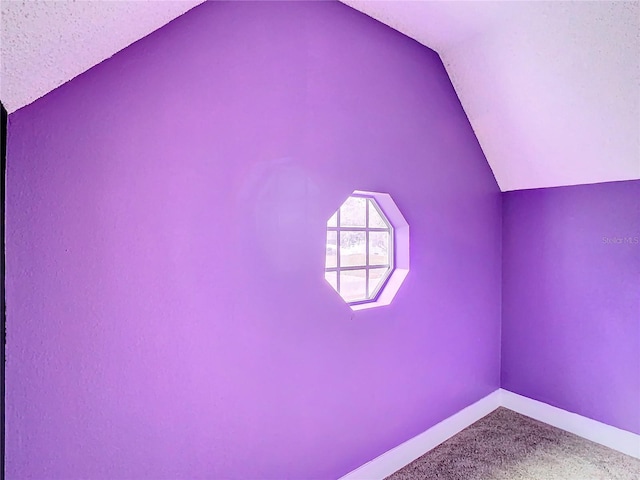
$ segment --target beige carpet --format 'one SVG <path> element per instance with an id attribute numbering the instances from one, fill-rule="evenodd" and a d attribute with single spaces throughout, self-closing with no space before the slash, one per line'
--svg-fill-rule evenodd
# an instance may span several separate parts
<path id="1" fill-rule="evenodd" d="M 388 480 L 560 480 L 640 480 L 640 460 L 634 458 L 504 408 L 499 408 L 461 432 L 389 477 Z"/>

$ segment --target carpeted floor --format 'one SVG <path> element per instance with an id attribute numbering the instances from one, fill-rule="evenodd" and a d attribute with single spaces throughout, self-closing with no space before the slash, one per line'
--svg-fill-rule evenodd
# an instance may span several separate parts
<path id="1" fill-rule="evenodd" d="M 453 437 L 387 478 L 387 480 L 588 480 L 640 480 L 640 460 L 634 458 L 504 408 L 499 408 Z"/>

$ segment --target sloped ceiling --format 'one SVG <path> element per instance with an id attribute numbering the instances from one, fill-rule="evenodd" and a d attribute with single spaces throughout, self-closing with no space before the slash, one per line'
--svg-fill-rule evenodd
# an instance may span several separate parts
<path id="1" fill-rule="evenodd" d="M 498 1 L 494 2 L 359 1 L 345 0 L 347 4 L 389 25 L 437 51 L 440 55 L 501 189 L 507 190 L 591 183 L 640 178 L 640 2 Z"/>
<path id="2" fill-rule="evenodd" d="M 439 53 L 502 190 L 557 186 L 640 178 L 640 2 L 550 2 L 466 1 L 342 0 L 346 4 L 402 32 Z M 34 1 L 2 0 L 0 98 L 10 113 L 28 104 L 198 4 L 201 0 L 167 1 Z"/>
<path id="3" fill-rule="evenodd" d="M 0 85 L 0 99 L 9 113 L 31 103 L 42 96 L 164 25 L 202 2 L 204 0 L 164 0 L 160 1 L 110 0 L 77 1 L 63 0 L 1 0 L 0 53 L 1 68 Z"/>

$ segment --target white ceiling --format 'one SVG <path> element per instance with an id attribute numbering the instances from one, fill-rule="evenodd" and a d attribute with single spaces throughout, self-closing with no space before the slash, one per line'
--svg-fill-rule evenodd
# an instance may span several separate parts
<path id="1" fill-rule="evenodd" d="M 437 51 L 440 55 L 501 189 L 507 190 L 591 183 L 640 178 L 640 2 L 541 2 L 495 2 L 359 1 L 345 0 L 347 4 L 389 25 Z"/>
<path id="2" fill-rule="evenodd" d="M 9 113 L 31 103 L 42 96 L 164 25 L 202 2 L 204 0 L 156 0 L 152 1 L 128 0 L 93 0 L 89 1 L 53 0 L 0 0 L 1 23 L 0 28 L 0 99 Z"/>
<path id="3" fill-rule="evenodd" d="M 640 2 L 565 2 L 342 0 L 347 4 L 438 51 L 502 190 L 568 185 L 640 178 Z M 9 112 L 19 109 L 202 2 L 199 0 L 169 1 L 32 1 L 2 0 L 0 98 Z"/>

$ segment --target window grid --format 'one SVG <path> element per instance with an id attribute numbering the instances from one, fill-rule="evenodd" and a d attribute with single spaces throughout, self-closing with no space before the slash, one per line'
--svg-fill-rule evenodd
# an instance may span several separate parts
<path id="1" fill-rule="evenodd" d="M 327 232 L 336 232 L 336 267 L 326 267 L 324 272 L 336 272 L 336 288 L 338 293 L 341 294 L 341 271 L 346 271 L 365 270 L 366 280 L 365 298 L 361 300 L 347 301 L 350 305 L 373 301 L 386 282 L 393 267 L 393 254 L 394 250 L 393 239 L 393 229 L 383 213 L 379 208 L 372 197 L 361 195 L 350 195 L 350 198 L 362 198 L 366 199 L 365 206 L 365 227 L 345 226 L 341 226 L 341 216 L 342 204 L 336 213 L 336 227 L 327 227 Z M 365 232 L 365 265 L 341 266 L 341 232 Z M 383 232 L 389 234 L 388 241 L 387 262 L 383 264 L 370 265 L 369 255 L 370 253 L 370 232 Z M 371 292 L 370 279 L 370 269 L 387 269 L 382 281 L 380 281 L 375 289 Z M 369 227 L 370 213 L 370 207 L 375 208 L 378 214 L 387 227 Z"/>

